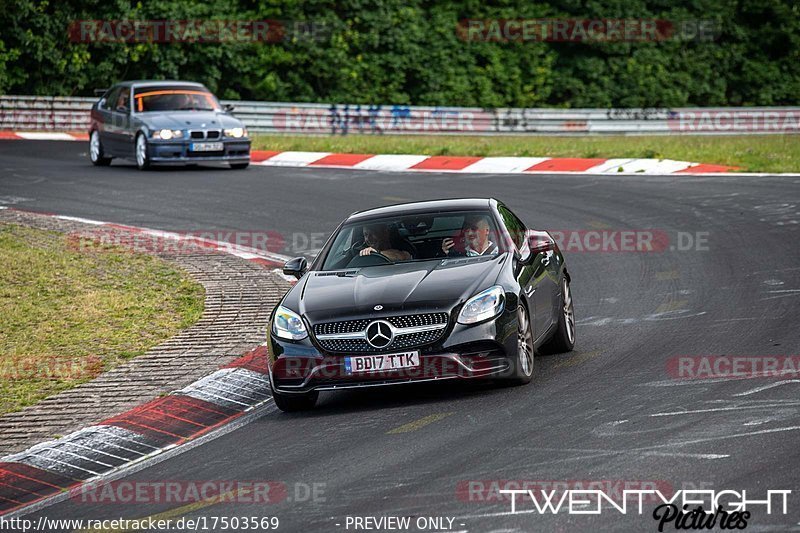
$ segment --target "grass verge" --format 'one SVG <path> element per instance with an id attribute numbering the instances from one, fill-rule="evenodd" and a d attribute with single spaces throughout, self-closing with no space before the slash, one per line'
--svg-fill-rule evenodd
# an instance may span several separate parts
<path id="1" fill-rule="evenodd" d="M 0 378 L 0 415 L 34 404 L 46 397 L 91 379 L 101 372 L 139 355 L 197 321 L 203 313 L 204 289 L 184 272 L 158 258 L 111 247 L 79 247 L 65 234 L 0 223 Z"/>
<path id="2" fill-rule="evenodd" d="M 390 135 L 302 136 L 256 134 L 254 140 L 253 149 L 285 151 L 317 151 L 343 153 L 445 155 L 460 156 L 515 156 L 538 157 L 619 158 L 646 158 L 669 159 L 735 166 L 749 172 L 800 172 L 800 135 L 693 136 L 597 136 L 563 137 L 527 136 L 415 136 Z"/>

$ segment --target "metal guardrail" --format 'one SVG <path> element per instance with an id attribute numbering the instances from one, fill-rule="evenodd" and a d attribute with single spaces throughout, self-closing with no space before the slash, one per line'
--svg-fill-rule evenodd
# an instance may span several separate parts
<path id="1" fill-rule="evenodd" d="M 800 107 L 784 107 L 603 109 L 499 108 L 495 109 L 382 105 L 338 105 L 244 101 L 222 101 L 235 106 L 234 114 L 243 120 L 251 132 L 295 134 L 385 134 L 434 135 L 438 134 L 475 135 L 529 134 L 552 135 L 589 134 L 715 134 L 800 133 Z M 89 126 L 89 110 L 96 99 L 84 97 L 45 97 L 0 95 L 0 130 L 29 131 L 87 131 Z"/>

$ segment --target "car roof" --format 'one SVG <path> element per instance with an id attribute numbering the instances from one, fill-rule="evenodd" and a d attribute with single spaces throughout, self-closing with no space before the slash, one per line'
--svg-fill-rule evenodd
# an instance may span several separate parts
<path id="1" fill-rule="evenodd" d="M 348 219 L 348 221 L 362 220 L 386 216 L 442 211 L 483 210 L 489 210 L 497 200 L 490 198 L 461 198 L 457 199 L 445 199 L 407 203 L 386 206 L 353 213 Z"/>
<path id="2" fill-rule="evenodd" d="M 127 80 L 115 84 L 115 86 L 128 87 L 142 87 L 157 86 L 161 87 L 168 86 L 192 86 L 202 88 L 206 87 L 202 84 L 197 82 L 173 80 Z"/>

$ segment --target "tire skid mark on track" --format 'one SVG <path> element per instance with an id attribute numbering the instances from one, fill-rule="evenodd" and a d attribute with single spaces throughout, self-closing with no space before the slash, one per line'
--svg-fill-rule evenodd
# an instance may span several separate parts
<path id="1" fill-rule="evenodd" d="M 412 432 L 444 419 L 455 413 L 452 412 L 446 412 L 442 413 L 436 413 L 428 415 L 413 421 L 402 425 L 388 431 L 387 434 L 392 435 Z"/>

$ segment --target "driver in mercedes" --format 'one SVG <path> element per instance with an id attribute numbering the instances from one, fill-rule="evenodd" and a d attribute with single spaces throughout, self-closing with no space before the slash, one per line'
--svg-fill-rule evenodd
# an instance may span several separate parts
<path id="1" fill-rule="evenodd" d="M 412 259 L 411 254 L 406 251 L 392 248 L 391 240 L 388 226 L 384 224 L 375 224 L 363 227 L 363 236 L 366 247 L 359 252 L 359 256 L 365 256 L 374 253 L 378 253 L 384 256 L 391 261 L 404 261 Z"/>
<path id="2" fill-rule="evenodd" d="M 472 215 L 465 218 L 462 228 L 460 246 L 456 246 L 456 241 L 451 238 L 445 238 L 442 243 L 441 250 L 444 255 L 449 256 L 464 256 L 469 257 L 485 255 L 493 255 L 498 253 L 498 246 L 489 239 L 490 231 L 490 226 L 488 218 L 482 215 Z"/>

